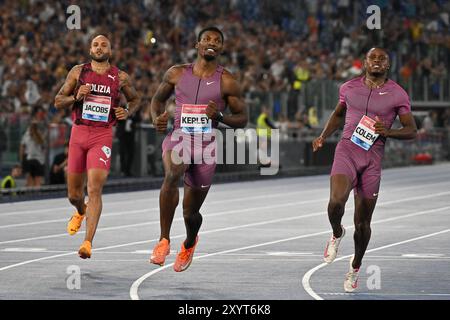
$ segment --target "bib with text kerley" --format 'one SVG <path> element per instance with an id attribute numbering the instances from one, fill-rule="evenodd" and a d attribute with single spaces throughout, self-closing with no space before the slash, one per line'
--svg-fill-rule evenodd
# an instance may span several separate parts
<path id="1" fill-rule="evenodd" d="M 82 119 L 94 121 L 104 122 L 108 122 L 111 105 L 111 97 L 107 96 L 103 96 L 88 94 L 85 98 L 83 104 Z"/>
<path id="2" fill-rule="evenodd" d="M 357 126 L 352 135 L 351 140 L 354 143 L 365 150 L 369 150 L 376 140 L 379 135 L 375 133 L 375 129 L 374 124 L 375 126 L 376 121 L 372 119 L 365 115 L 361 119 Z"/>
<path id="3" fill-rule="evenodd" d="M 181 120 L 180 125 L 183 132 L 188 133 L 212 133 L 212 122 L 207 116 L 205 112 L 207 105 L 182 104 Z"/>

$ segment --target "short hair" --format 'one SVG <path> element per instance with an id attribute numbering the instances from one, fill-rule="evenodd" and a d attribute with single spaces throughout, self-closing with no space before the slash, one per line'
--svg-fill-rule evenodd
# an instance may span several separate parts
<path id="1" fill-rule="evenodd" d="M 204 32 L 211 31 L 219 33 L 221 37 L 222 43 L 224 42 L 224 36 L 221 30 L 216 27 L 210 26 L 212 27 L 207 27 L 201 30 L 198 35 L 197 41 L 200 42 L 201 38 Z"/>
<path id="2" fill-rule="evenodd" d="M 12 169 L 22 169 L 22 168 L 21 164 L 16 163 L 16 165 L 15 163 L 12 167 Z"/>

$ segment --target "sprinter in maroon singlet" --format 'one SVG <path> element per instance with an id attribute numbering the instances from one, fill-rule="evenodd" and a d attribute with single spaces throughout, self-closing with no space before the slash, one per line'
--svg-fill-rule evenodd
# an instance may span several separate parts
<path id="1" fill-rule="evenodd" d="M 357 288 L 358 274 L 371 234 L 370 222 L 377 201 L 380 185 L 382 162 L 386 138 L 403 139 L 413 139 L 417 132 L 415 121 L 412 114 L 408 95 L 399 85 L 387 77 L 389 66 L 389 57 L 385 50 L 380 48 L 373 48 L 367 52 L 364 62 L 364 75 L 346 82 L 340 87 L 338 103 L 320 136 L 313 141 L 313 151 L 320 149 L 327 138 L 340 127 L 345 117 L 345 123 L 341 141 L 337 144 L 330 180 L 331 187 L 330 198 L 328 205 L 328 216 L 333 232 L 326 246 L 324 254 L 324 262 L 329 263 L 333 262 L 337 255 L 339 245 L 345 233 L 345 229 L 341 224 L 346 202 L 352 189 L 354 190 L 355 208 L 354 219 L 355 228 L 354 237 L 355 253 L 350 262 L 349 271 L 344 282 L 344 291 L 351 292 Z M 392 124 L 398 115 L 402 128 L 398 129 L 391 129 Z"/>
<path id="2" fill-rule="evenodd" d="M 111 163 L 111 153 L 113 134 L 112 128 L 118 120 L 124 120 L 136 111 L 139 105 L 139 97 L 131 83 L 129 75 L 108 63 L 111 56 L 111 46 L 109 41 L 104 35 L 99 35 L 92 40 L 90 50 L 91 62 L 73 67 L 69 73 L 64 84 L 55 99 L 55 107 L 58 109 L 71 107 L 73 124 L 69 146 L 68 161 L 68 174 L 67 179 L 69 200 L 76 210 L 68 224 L 67 230 L 70 235 L 74 235 L 78 231 L 85 216 L 87 216 L 85 240 L 79 250 L 79 256 L 84 259 L 91 256 L 92 241 L 96 230 L 102 209 L 102 190 L 107 178 Z M 124 94 L 128 103 L 126 108 L 119 106 L 120 100 L 120 91 Z M 85 205 L 84 188 L 87 174 L 87 188 L 89 200 Z"/>
<path id="3" fill-rule="evenodd" d="M 183 211 L 187 235 L 176 258 L 174 269 L 177 273 L 186 270 L 190 265 L 198 239 L 197 235 L 202 223 L 202 217 L 199 211 L 207 194 L 211 184 L 215 168 L 215 159 L 202 159 L 203 151 L 211 142 L 211 134 L 219 121 L 233 128 L 243 128 L 247 123 L 248 119 L 246 109 L 238 83 L 229 72 L 218 65 L 217 58 L 223 50 L 223 35 L 221 31 L 213 26 L 202 30 L 199 34 L 196 46 L 198 53 L 197 60 L 191 64 L 173 66 L 165 74 L 163 80 L 151 102 L 151 115 L 153 123 L 158 131 L 164 133 L 167 128 L 168 115 L 164 108 L 166 100 L 175 92 L 176 98 L 176 107 L 174 131 L 168 134 L 163 143 L 163 163 L 165 171 L 165 177 L 160 194 L 160 225 L 161 229 L 160 242 L 155 246 L 150 261 L 155 264 L 163 265 L 166 257 L 170 252 L 170 230 L 176 208 L 179 201 L 178 182 L 184 174 L 184 188 Z M 175 150 L 180 144 L 178 137 L 184 138 L 182 144 L 186 142 L 190 145 L 183 150 L 184 155 Z M 222 112 L 227 105 L 230 109 L 231 115 L 224 115 Z M 196 155 L 200 155 L 200 163 L 195 161 Z M 190 154 L 186 160 L 186 153 Z M 216 150 L 212 150 L 212 156 Z"/>

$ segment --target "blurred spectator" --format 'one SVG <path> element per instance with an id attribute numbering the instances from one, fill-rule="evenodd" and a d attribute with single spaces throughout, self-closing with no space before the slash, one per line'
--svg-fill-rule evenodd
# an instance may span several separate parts
<path id="1" fill-rule="evenodd" d="M 66 184 L 67 163 L 69 146 L 67 141 L 66 143 L 63 152 L 55 156 L 52 164 L 49 177 L 50 183 L 51 184 Z"/>
<path id="2" fill-rule="evenodd" d="M 116 135 L 119 141 L 119 152 L 121 173 L 125 176 L 128 177 L 132 176 L 132 167 L 135 151 L 135 135 L 138 125 L 140 121 L 140 114 L 136 113 L 124 121 L 119 121 L 117 125 Z"/>
<path id="3" fill-rule="evenodd" d="M 431 112 L 427 114 L 427 115 L 423 120 L 422 125 L 422 129 L 426 131 L 428 131 L 434 128 L 434 124 L 431 116 Z"/>
<path id="4" fill-rule="evenodd" d="M 278 120 L 274 123 L 275 127 L 279 128 L 280 132 L 280 140 L 287 140 L 289 136 L 289 129 L 291 126 L 290 122 L 287 116 L 283 113 L 279 113 L 278 116 Z"/>
<path id="5" fill-rule="evenodd" d="M 303 82 L 309 79 L 334 79 L 345 80 L 359 73 L 361 56 L 370 46 L 379 45 L 383 41 L 388 51 L 397 52 L 391 64 L 415 58 L 418 62 L 430 57 L 434 66 L 442 61 L 446 70 L 449 66 L 449 20 L 450 1 L 438 1 L 426 2 L 410 0 L 377 2 L 383 9 L 383 35 L 379 34 L 365 28 L 366 17 L 365 10 L 371 1 L 323 0 L 282 1 L 276 4 L 266 0 L 257 1 L 253 0 L 227 2 L 219 1 L 192 0 L 188 3 L 178 0 L 144 0 L 132 2 L 122 0 L 93 2 L 85 0 L 79 0 L 76 4 L 83 8 L 83 29 L 68 32 L 65 25 L 66 11 L 65 2 L 23 1 L 5 0 L 0 3 L 0 52 L 2 56 L 0 63 L 0 90 L 2 110 L 13 112 L 39 104 L 46 106 L 62 84 L 68 70 L 79 61 L 87 60 L 88 42 L 94 33 L 107 31 L 115 46 L 113 62 L 122 68 L 129 70 L 144 99 L 150 99 L 163 72 L 171 65 L 191 60 L 195 51 L 192 47 L 196 35 L 182 31 L 193 29 L 197 31 L 207 25 L 216 25 L 221 27 L 229 40 L 221 62 L 238 76 L 244 91 L 289 90 L 286 85 L 290 81 L 293 90 L 299 90 Z M 413 70 L 403 70 L 403 76 L 415 75 Z M 355 10 L 361 10 L 365 14 L 355 15 Z M 401 64 L 395 72 L 400 72 Z"/>
<path id="6" fill-rule="evenodd" d="M 295 114 L 294 119 L 294 123 L 293 121 L 292 127 L 296 129 L 302 129 L 304 128 L 306 124 L 305 124 L 303 115 L 302 111 L 298 110 Z"/>
<path id="7" fill-rule="evenodd" d="M 296 90 L 301 90 L 302 86 L 302 83 L 310 79 L 310 74 L 308 69 L 308 65 L 306 61 L 307 60 L 303 60 L 298 63 L 298 64 L 294 69 L 295 79 L 293 85 L 293 89 Z"/>
<path id="8" fill-rule="evenodd" d="M 317 108 L 315 107 L 310 107 L 308 110 L 308 123 L 310 127 L 318 127 L 319 123 L 319 120 L 317 112 Z"/>
<path id="9" fill-rule="evenodd" d="M 17 164 L 12 167 L 10 175 L 6 176 L 1 182 L 1 189 L 13 189 L 17 187 L 16 180 L 14 179 L 16 179 L 22 175 L 22 168 L 20 164 Z"/>
<path id="10" fill-rule="evenodd" d="M 39 128 L 38 121 L 32 121 L 28 129 L 25 133 L 22 139 L 20 149 L 20 157 L 24 166 L 24 170 L 26 174 L 26 180 L 27 178 L 26 186 L 31 187 L 40 187 L 45 173 L 45 135 Z"/>
<path id="11" fill-rule="evenodd" d="M 450 0 L 423 1 L 409 0 L 376 2 L 382 9 L 382 31 L 366 29 L 366 9 L 374 1 L 326 0 L 270 1 L 266 0 L 216 1 L 192 0 L 188 2 L 179 0 L 96 1 L 78 0 L 77 4 L 82 8 L 82 29 L 68 31 L 66 25 L 68 1 L 29 1 L 3 0 L 0 6 L 0 113 L 19 115 L 25 120 L 20 119 L 16 122 L 29 124 L 29 115 L 36 106 L 42 108 L 42 116 L 51 123 L 71 125 L 69 110 L 56 112 L 52 105 L 54 96 L 60 88 L 69 70 L 81 61 L 88 61 L 89 42 L 94 33 L 106 33 L 114 43 L 112 63 L 129 72 L 143 101 L 151 101 L 164 72 L 172 65 L 191 61 L 196 53 L 193 47 L 197 35 L 184 30 L 198 30 L 209 25 L 220 26 L 228 40 L 220 62 L 238 78 L 244 93 L 288 92 L 288 118 L 297 128 L 305 125 L 304 119 L 294 119 L 294 114 L 305 101 L 301 100 L 305 83 L 314 84 L 316 79 L 345 81 L 361 72 L 363 54 L 372 46 L 384 46 L 391 54 L 391 77 L 403 85 L 413 84 L 414 92 L 422 93 L 423 79 L 428 78 L 429 99 L 439 99 L 448 87 L 448 71 L 450 67 L 450 26 L 449 22 Z"/>
<path id="12" fill-rule="evenodd" d="M 269 139 L 271 135 L 271 129 L 275 129 L 277 128 L 269 116 L 269 110 L 266 105 L 261 107 L 261 112 L 257 119 L 257 135 L 260 136 L 267 136 Z"/>
<path id="13" fill-rule="evenodd" d="M 266 105 L 261 107 L 261 112 L 257 119 L 257 125 L 256 130 L 258 138 L 258 155 L 259 163 L 263 166 L 270 166 L 271 164 L 268 151 L 269 150 L 271 135 L 271 130 L 277 128 L 269 117 L 269 110 Z"/>
<path id="14" fill-rule="evenodd" d="M 0 175 L 1 175 L 3 167 L 2 168 L 3 162 L 3 154 L 6 150 L 7 148 L 7 143 L 8 141 L 7 136 L 2 124 L 0 124 Z"/>

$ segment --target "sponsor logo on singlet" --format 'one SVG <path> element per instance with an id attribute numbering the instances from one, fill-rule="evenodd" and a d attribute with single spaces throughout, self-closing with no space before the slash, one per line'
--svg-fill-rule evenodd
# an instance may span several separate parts
<path id="1" fill-rule="evenodd" d="M 86 85 L 90 85 L 91 87 L 91 92 L 102 93 L 110 94 L 111 93 L 111 89 L 110 86 L 97 84 L 92 84 L 86 83 Z"/>

